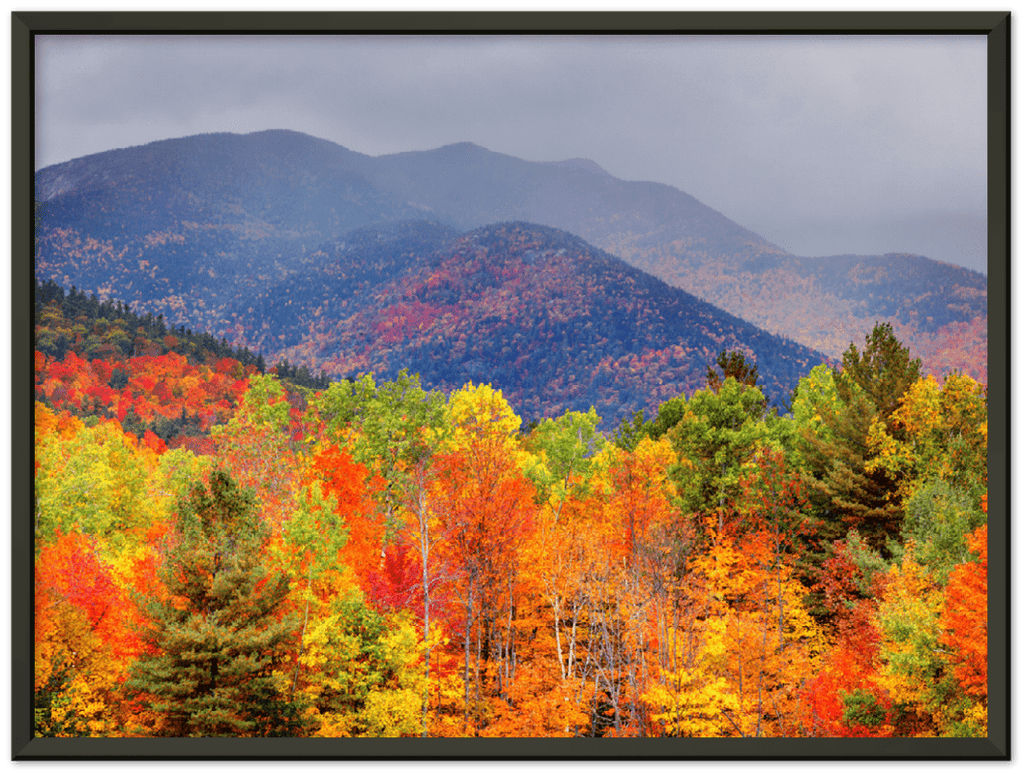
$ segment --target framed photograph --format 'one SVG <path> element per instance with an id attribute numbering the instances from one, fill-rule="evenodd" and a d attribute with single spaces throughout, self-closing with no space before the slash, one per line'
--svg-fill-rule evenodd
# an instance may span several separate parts
<path id="1" fill-rule="evenodd" d="M 290 759 L 1009 760 L 1009 12 L 623 13 L 48 13 L 12 12 L 12 759 Z"/>

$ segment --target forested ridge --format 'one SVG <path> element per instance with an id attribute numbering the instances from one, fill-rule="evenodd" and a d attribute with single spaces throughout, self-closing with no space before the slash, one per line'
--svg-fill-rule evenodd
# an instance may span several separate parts
<path id="1" fill-rule="evenodd" d="M 597 249 L 567 232 L 521 222 L 494 224 L 457 236 L 435 224 L 420 222 L 351 231 L 339 245 L 323 247 L 309 259 L 309 268 L 269 287 L 257 305 L 243 298 L 238 304 L 236 339 L 256 348 L 276 346 L 283 356 L 336 378 L 368 372 L 392 379 L 404 368 L 419 374 L 425 387 L 451 391 L 470 379 L 492 382 L 527 421 L 595 406 L 610 428 L 639 407 L 653 412 L 662 400 L 702 386 L 706 364 L 723 348 L 743 350 L 760 365 L 763 387 L 773 404 L 783 405 L 799 378 L 823 356 L 791 341 L 764 332 Z"/>
<path id="2" fill-rule="evenodd" d="M 787 411 L 773 410 L 762 389 L 763 364 L 739 348 L 710 354 L 700 383 L 606 428 L 596 410 L 560 410 L 526 424 L 488 377 L 435 391 L 409 371 L 324 383 L 286 363 L 268 365 L 256 354 L 112 303 L 40 285 L 36 305 L 35 524 L 35 734 L 42 736 L 986 736 L 987 723 L 987 388 L 954 371 L 940 381 L 923 371 L 886 323 L 848 347 L 840 364 L 812 364 L 802 372 Z"/>
<path id="3" fill-rule="evenodd" d="M 838 359 L 849 344 L 866 336 L 877 322 L 888 322 L 936 379 L 952 368 L 987 381 L 987 280 L 984 275 L 915 255 L 796 257 L 681 191 L 658 183 L 621 181 L 590 161 L 528 162 L 465 142 L 432 150 L 371 157 L 298 132 L 264 131 L 245 135 L 215 134 L 173 139 L 87 156 L 40 170 L 36 176 L 36 276 L 130 303 L 141 313 L 163 314 L 169 325 L 199 328 L 279 359 L 309 327 L 282 325 L 297 315 L 287 304 L 301 285 L 323 278 L 351 303 L 367 300 L 365 285 L 409 265 L 408 258 L 434 248 L 404 240 L 401 223 L 420 219 L 432 222 L 435 233 L 471 231 L 502 222 L 525 221 L 569 232 L 640 269 L 766 331 Z M 365 264 L 379 268 L 349 285 L 317 272 L 317 262 L 353 253 L 353 245 L 367 249 Z M 294 293 L 291 298 L 270 295 L 271 287 Z"/>

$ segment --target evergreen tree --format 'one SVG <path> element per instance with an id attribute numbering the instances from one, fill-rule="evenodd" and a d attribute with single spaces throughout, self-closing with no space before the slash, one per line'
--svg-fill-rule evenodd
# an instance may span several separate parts
<path id="1" fill-rule="evenodd" d="M 742 384 L 751 387 L 757 386 L 758 374 L 758 368 L 756 364 L 748 364 L 742 351 L 728 352 L 724 350 L 717 356 L 716 363 L 722 374 L 715 369 L 714 365 L 707 367 L 706 381 L 707 387 L 717 394 L 728 378 L 732 377 Z"/>
<path id="2" fill-rule="evenodd" d="M 816 433 L 804 427 L 797 438 L 797 446 L 807 463 L 805 481 L 822 522 L 820 536 L 827 541 L 844 538 L 851 529 L 856 529 L 875 550 L 884 551 L 889 539 L 900 535 L 902 519 L 902 505 L 895 499 L 896 483 L 887 470 L 880 468 L 869 471 L 870 452 L 867 442 L 868 431 L 877 415 L 869 398 L 858 389 L 850 395 L 848 402 L 841 404 L 836 412 L 819 414 L 829 433 Z"/>
<path id="3" fill-rule="evenodd" d="M 168 594 L 145 605 L 148 626 L 143 634 L 152 651 L 137 661 L 127 687 L 149 701 L 162 722 L 153 732 L 162 736 L 259 736 L 298 735 L 297 713 L 278 690 L 273 672 L 282 668 L 287 652 L 286 641 L 294 628 L 277 614 L 288 592 L 288 579 L 282 575 L 270 576 L 262 564 L 269 531 L 258 515 L 251 492 L 239 488 L 225 471 L 213 472 L 208 488 L 197 484 L 180 503 L 177 521 L 169 540 L 160 574 Z"/>
<path id="4" fill-rule="evenodd" d="M 840 397 L 849 404 L 856 386 L 864 393 L 874 406 L 880 418 L 887 423 L 909 387 L 920 378 L 921 359 L 910 360 L 909 348 L 903 346 L 896 337 L 889 323 L 876 324 L 866 341 L 862 354 L 852 342 L 843 357 L 842 369 L 836 374 L 836 384 Z"/>
<path id="5" fill-rule="evenodd" d="M 876 324 L 866 340 L 863 353 L 852 343 L 843 357 L 843 366 L 832 373 L 837 400 L 830 410 L 822 407 L 815 414 L 822 428 L 803 427 L 797 441 L 798 450 L 809 466 L 805 477 L 824 523 L 823 536 L 842 538 L 854 527 L 877 551 L 888 552 L 887 543 L 900 535 L 903 509 L 897 493 L 898 483 L 889 471 L 871 464 L 873 456 L 868 443 L 868 435 L 874 422 L 884 423 L 891 434 L 896 432 L 891 419 L 908 388 L 919 379 L 921 360 L 911 360 L 908 349 L 898 341 L 889 323 Z"/>

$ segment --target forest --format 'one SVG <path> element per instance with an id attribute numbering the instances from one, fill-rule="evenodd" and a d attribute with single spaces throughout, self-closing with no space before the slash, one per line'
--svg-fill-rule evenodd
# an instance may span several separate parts
<path id="1" fill-rule="evenodd" d="M 606 428 L 594 408 L 523 422 L 498 384 L 483 378 L 449 391 L 427 390 L 415 373 L 330 380 L 147 316 L 50 285 L 36 290 L 34 720 L 36 736 L 545 737 L 956 737 L 987 736 L 987 386 L 962 373 L 925 374 L 889 324 L 879 324 L 836 363 L 816 365 L 803 375 L 784 411 L 769 406 L 755 364 L 740 351 L 723 351 L 708 364 L 705 383 Z"/>

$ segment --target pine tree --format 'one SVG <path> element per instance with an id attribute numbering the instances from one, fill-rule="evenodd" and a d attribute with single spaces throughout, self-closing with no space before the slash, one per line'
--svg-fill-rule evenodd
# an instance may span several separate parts
<path id="1" fill-rule="evenodd" d="M 738 350 L 730 352 L 723 350 L 716 359 L 716 364 L 721 370 L 721 374 L 715 369 L 714 365 L 708 366 L 706 376 L 706 387 L 717 394 L 728 378 L 732 377 L 742 384 L 751 387 L 757 386 L 758 374 L 758 368 L 756 364 L 748 364 L 743 352 Z"/>
<path id="2" fill-rule="evenodd" d="M 903 346 L 896 337 L 889 322 L 876 325 L 866 339 L 863 354 L 852 343 L 843 356 L 842 370 L 836 374 L 836 385 L 841 398 L 848 403 L 857 386 L 868 397 L 882 419 L 887 423 L 909 387 L 920 378 L 921 359 L 910 360 L 909 348 Z"/>
<path id="3" fill-rule="evenodd" d="M 903 508 L 898 493 L 898 483 L 890 472 L 871 463 L 874 457 L 867 441 L 873 423 L 882 423 L 894 434 L 892 417 L 908 388 L 919 379 L 920 359 L 911 360 L 908 349 L 899 342 L 888 322 L 876 325 L 866 340 L 863 353 L 852 343 L 844 355 L 842 368 L 832 373 L 838 400 L 833 410 L 821 411 L 816 418 L 828 429 L 824 432 L 804 427 L 796 443 L 808 464 L 807 482 L 826 527 L 821 535 L 839 538 L 855 527 L 876 550 L 887 551 L 887 541 L 900 535 Z"/>
<path id="4" fill-rule="evenodd" d="M 886 469 L 869 469 L 871 454 L 867 444 L 867 435 L 876 414 L 868 398 L 858 390 L 833 414 L 825 414 L 821 417 L 831 433 L 819 435 L 804 427 L 796 441 L 807 464 L 805 479 L 823 522 L 820 537 L 827 540 L 843 539 L 851 529 L 856 529 L 876 549 L 885 551 L 888 539 L 899 536 L 902 522 L 902 505 L 894 497 L 897 483 Z"/>
<path id="5" fill-rule="evenodd" d="M 286 576 L 269 576 L 262 562 L 269 531 L 258 515 L 251 492 L 239 488 L 226 472 L 212 472 L 208 488 L 197 484 L 180 503 L 177 521 L 168 544 L 160 575 L 168 593 L 162 598 L 149 600 L 144 608 L 149 625 L 143 635 L 152 652 L 138 660 L 128 684 L 162 721 L 152 732 L 161 736 L 270 736 L 298 734 L 295 710 L 284 699 L 275 682 L 274 671 L 282 668 L 288 650 L 286 641 L 295 628 L 277 614 L 289 590 Z"/>

